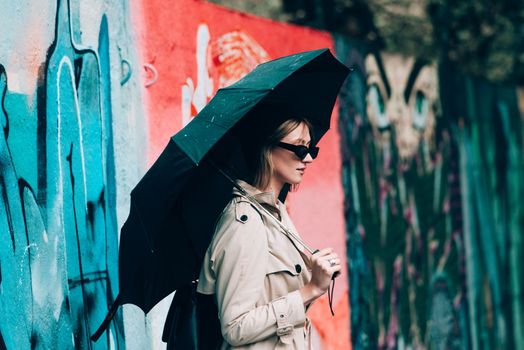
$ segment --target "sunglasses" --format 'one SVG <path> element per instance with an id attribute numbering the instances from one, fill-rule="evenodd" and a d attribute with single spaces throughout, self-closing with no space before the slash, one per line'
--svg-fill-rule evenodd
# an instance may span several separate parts
<path id="1" fill-rule="evenodd" d="M 319 148 L 314 146 L 309 146 L 309 147 L 302 145 L 295 145 L 282 142 L 279 142 L 277 146 L 292 151 L 300 160 L 304 160 L 309 153 L 314 160 L 317 156 L 319 151 Z"/>

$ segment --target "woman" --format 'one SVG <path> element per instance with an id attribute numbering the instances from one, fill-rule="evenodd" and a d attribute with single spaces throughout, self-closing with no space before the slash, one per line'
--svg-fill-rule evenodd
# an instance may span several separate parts
<path id="1" fill-rule="evenodd" d="M 306 255 L 299 244 L 284 234 L 276 223 L 258 210 L 246 197 L 234 190 L 234 197 L 226 207 L 217 223 L 215 234 L 205 256 L 197 289 L 200 294 L 215 294 L 224 342 L 221 349 L 311 349 L 310 332 L 310 323 L 305 314 L 312 302 L 327 291 L 333 274 L 341 270 L 339 257 L 328 247 L 310 256 Z M 293 232 L 297 232 L 288 215 L 284 204 L 278 200 L 278 195 L 286 182 L 296 187 L 300 183 L 307 167 L 317 155 L 318 148 L 310 147 L 312 128 L 306 119 L 289 119 L 280 125 L 267 139 L 260 152 L 260 158 L 250 185 L 238 179 L 239 184 L 257 201 Z"/>

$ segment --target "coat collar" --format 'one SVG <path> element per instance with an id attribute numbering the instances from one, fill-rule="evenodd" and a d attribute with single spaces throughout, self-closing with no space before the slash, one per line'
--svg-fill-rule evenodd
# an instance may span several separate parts
<path id="1" fill-rule="evenodd" d="M 262 192 L 257 188 L 242 180 L 239 179 L 235 182 L 247 191 L 246 192 L 250 195 L 259 203 L 267 207 L 268 205 L 272 209 L 276 210 L 280 215 L 280 207 L 284 208 L 286 206 L 279 200 L 275 200 L 275 195 L 273 191 Z M 233 188 L 233 195 L 241 196 L 241 193 L 235 188 Z"/>
<path id="2" fill-rule="evenodd" d="M 236 183 L 246 190 L 246 192 L 254 198 L 257 202 L 261 204 L 273 214 L 276 215 L 279 220 L 284 220 L 282 214 L 287 212 L 285 204 L 277 199 L 275 204 L 275 199 L 274 192 L 271 191 L 267 192 L 263 192 L 243 180 L 237 179 Z M 293 243 L 295 247 L 302 257 L 307 267 L 310 271 L 312 267 L 310 258 L 300 247 L 300 243 Z M 287 223 L 294 232 L 298 234 L 291 221 L 288 215 L 284 214 L 287 219 Z M 233 186 L 233 195 L 242 196 L 242 194 Z M 271 244 L 269 244 L 269 251 L 275 251 L 276 248 Z"/>

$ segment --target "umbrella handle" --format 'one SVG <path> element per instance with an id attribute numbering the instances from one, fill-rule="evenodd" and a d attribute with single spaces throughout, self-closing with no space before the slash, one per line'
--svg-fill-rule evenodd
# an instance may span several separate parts
<path id="1" fill-rule="evenodd" d="M 108 327 L 111 321 L 115 315 L 118 309 L 118 308 L 121 304 L 121 298 L 120 293 L 116 298 L 102 323 L 96 331 L 90 338 L 93 342 L 96 342 Z"/>
<path id="2" fill-rule="evenodd" d="M 332 283 L 330 288 L 328 288 L 328 303 L 331 314 L 334 316 L 333 303 L 333 299 L 335 283 L 335 279 L 339 276 L 340 276 L 340 271 L 339 273 L 338 271 L 333 274 L 331 280 L 332 280 L 331 284 Z M 317 249 L 312 253 L 314 254 L 320 251 Z"/>
<path id="3" fill-rule="evenodd" d="M 339 273 L 338 271 L 334 273 L 332 277 L 332 281 L 333 280 L 336 278 L 340 276 L 340 271 Z M 315 250 L 314 250 L 312 254 L 315 254 L 319 252 L 321 250 L 317 249 Z"/>

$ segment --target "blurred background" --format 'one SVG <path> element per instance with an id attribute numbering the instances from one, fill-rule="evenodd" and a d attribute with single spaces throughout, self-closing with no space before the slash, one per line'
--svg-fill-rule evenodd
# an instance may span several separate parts
<path id="1" fill-rule="evenodd" d="M 172 294 L 146 316 L 135 305 L 122 306 L 104 336 L 96 343 L 89 340 L 118 294 L 118 232 L 128 215 L 130 191 L 161 152 L 171 136 L 194 118 L 219 88 L 232 84 L 260 63 L 292 53 L 327 47 L 353 71 L 345 82 L 333 113 L 332 128 L 319 145 L 322 150 L 298 192 L 290 194 L 288 209 L 301 234 L 312 246 L 332 246 L 346 261 L 335 291 L 335 317 L 330 315 L 326 297 L 317 301 L 308 314 L 313 323 L 315 347 L 321 349 L 524 349 L 524 273 L 522 268 L 524 220 L 524 119 L 524 2 L 517 0 L 496 1 L 402 0 L 345 1 L 341 0 L 230 0 L 124 1 L 94 0 L 0 1 L 3 29 L 0 41 L 0 195 L 0 349 L 162 349 L 161 333 Z"/>

